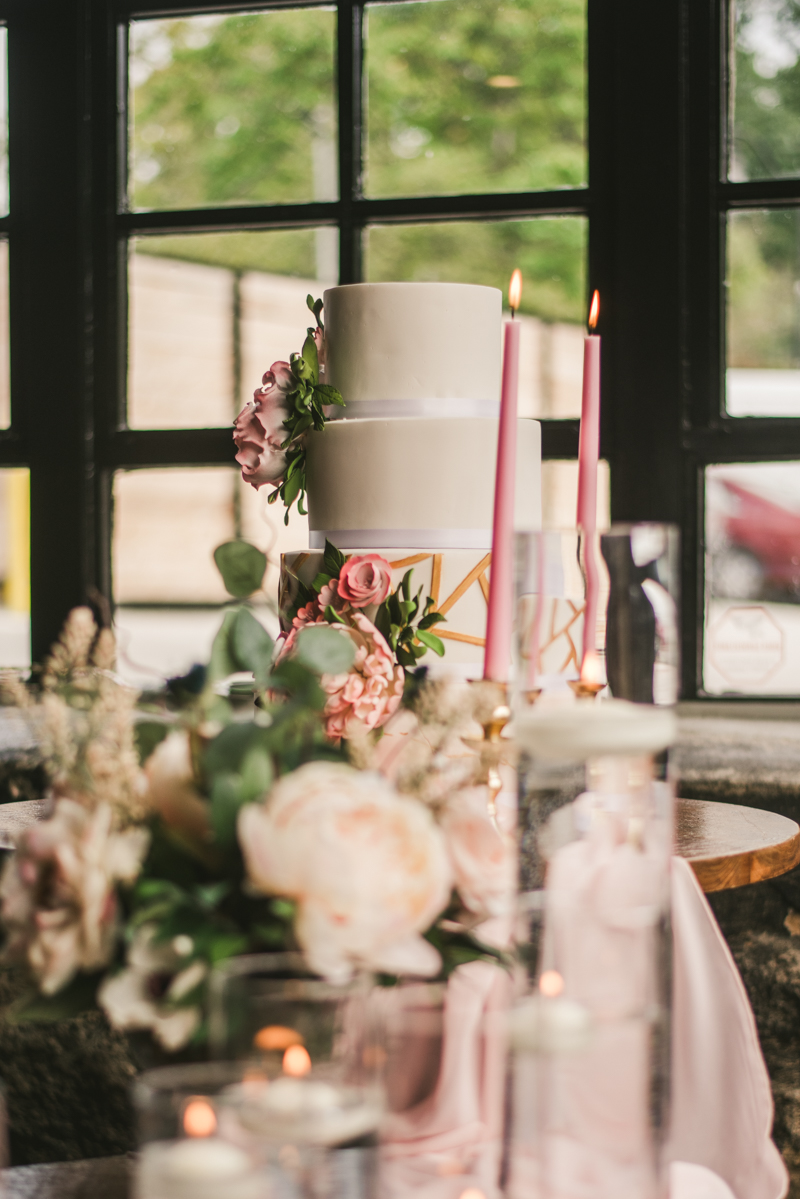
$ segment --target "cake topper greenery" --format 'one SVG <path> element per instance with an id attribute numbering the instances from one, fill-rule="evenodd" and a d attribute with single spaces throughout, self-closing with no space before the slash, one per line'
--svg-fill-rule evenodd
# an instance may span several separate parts
<path id="1" fill-rule="evenodd" d="M 313 593 L 336 620 L 295 625 L 278 653 L 253 604 L 268 565 L 265 554 L 246 542 L 219 546 L 214 557 L 234 602 L 227 608 L 207 666 L 198 666 L 134 706 L 137 697 L 114 673 L 114 641 L 85 608 L 74 611 L 43 675 L 26 686 L 12 676 L 5 691 L 40 733 L 51 784 L 52 814 L 21 834 L 0 881 L 6 957 L 26 965 L 31 988 L 6 1014 L 11 1020 L 57 1020 L 99 1006 L 116 1029 L 147 1032 L 168 1052 L 201 1052 L 206 1039 L 208 978 L 215 964 L 241 953 L 299 950 L 313 972 L 342 983 L 359 970 L 373 971 L 385 984 L 402 975 L 445 979 L 459 965 L 477 959 L 496 961 L 504 952 L 483 939 L 482 924 L 510 911 L 515 876 L 512 846 L 487 817 L 482 755 L 473 746 L 475 689 L 418 679 L 414 692 L 390 691 L 396 675 L 385 640 L 364 615 L 365 600 L 378 598 L 387 583 L 381 565 L 328 554 L 329 576 Z M 119 755 L 124 763 L 124 786 L 107 765 Z M 412 617 L 411 601 L 401 586 L 400 612 Z"/>
<path id="2" fill-rule="evenodd" d="M 275 361 L 262 377 L 262 384 L 235 420 L 233 437 L 237 448 L 236 461 L 241 466 L 243 479 L 257 489 L 266 483 L 275 487 L 267 499 L 271 504 L 280 498 L 286 508 L 284 521 L 287 525 L 291 506 L 296 500 L 299 513 L 306 514 L 304 499 L 306 491 L 306 443 L 309 430 L 323 431 L 328 418 L 327 407 L 344 406 L 345 402 L 337 389 L 320 380 L 325 368 L 324 326 L 321 319 L 323 301 L 308 295 L 307 304 L 315 319 L 316 326 L 308 328 L 302 352 L 290 354 L 290 361 Z"/>

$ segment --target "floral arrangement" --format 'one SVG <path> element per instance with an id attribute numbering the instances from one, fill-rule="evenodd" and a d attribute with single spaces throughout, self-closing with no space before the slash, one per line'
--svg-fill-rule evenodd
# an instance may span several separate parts
<path id="1" fill-rule="evenodd" d="M 236 418 L 233 435 L 237 450 L 236 460 L 242 468 L 243 479 L 257 489 L 267 483 L 275 484 L 275 489 L 267 498 L 271 504 L 280 498 L 286 509 L 284 520 L 288 525 L 290 508 L 296 499 L 299 512 L 305 514 L 304 500 L 306 488 L 306 440 L 309 429 L 323 430 L 327 416 L 325 408 L 345 405 L 339 391 L 319 379 L 324 370 L 324 327 L 320 318 L 323 303 L 309 295 L 306 303 L 316 319 L 316 327 L 309 328 L 301 353 L 291 353 L 289 362 L 276 361 L 263 376 L 261 385 L 254 393 L 253 398 Z"/>
<path id="2" fill-rule="evenodd" d="M 384 606 L 397 647 L 419 608 L 402 587 L 392 603 L 383 560 L 328 559 L 328 580 L 317 579 L 278 652 L 247 598 L 261 587 L 267 558 L 251 545 L 234 541 L 214 555 L 235 603 L 228 607 L 207 664 L 138 703 L 113 673 L 113 641 L 84 608 L 73 612 L 40 680 L 7 687 L 7 699 L 23 707 L 42 741 L 51 785 L 52 815 L 22 835 L 0 881 L 7 956 L 28 966 L 32 989 L 16 1006 L 15 1019 L 60 1018 L 96 1005 L 118 1029 L 147 1030 L 166 1051 L 200 1050 L 205 1038 L 205 993 L 213 965 L 237 953 L 300 949 L 315 972 L 342 982 L 361 969 L 376 972 L 386 984 L 401 974 L 444 978 L 463 961 L 503 956 L 484 931 L 488 919 L 505 913 L 514 886 L 513 853 L 486 813 L 483 761 L 475 746 L 474 705 L 479 689 L 434 682 L 391 661 L 389 642 L 365 613 Z M 244 693 L 235 681 L 244 671 L 252 678 Z M 119 770 L 109 769 L 109 754 L 118 756 Z"/>
<path id="3" fill-rule="evenodd" d="M 338 742 L 355 723 L 370 729 L 380 729 L 398 708 L 414 667 L 429 648 L 441 657 L 445 647 L 431 629 L 446 618 L 434 608 L 434 599 L 429 596 L 422 604 L 422 587 L 412 597 L 410 584 L 413 571 L 407 571 L 397 589 L 391 591 L 392 565 L 378 554 L 346 556 L 327 540 L 322 570 L 308 587 L 297 577 L 291 579 L 293 598 L 283 597 L 281 612 L 286 635 L 279 657 L 292 655 L 300 631 L 311 626 L 323 626 L 353 643 L 355 653 L 353 666 L 346 674 L 324 674 L 321 683 L 328 696 L 324 710 L 327 735 Z"/>

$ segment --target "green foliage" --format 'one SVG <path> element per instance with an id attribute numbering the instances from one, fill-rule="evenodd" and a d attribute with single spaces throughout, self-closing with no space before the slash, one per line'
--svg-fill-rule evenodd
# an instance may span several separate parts
<path id="1" fill-rule="evenodd" d="M 140 764 L 144 764 L 161 741 L 165 739 L 169 732 L 171 726 L 165 721 L 143 720 L 137 722 L 134 727 L 134 738 Z"/>
<path id="2" fill-rule="evenodd" d="M 4 1014 L 6 1020 L 13 1024 L 30 1023 L 44 1023 L 70 1019 L 86 1011 L 96 1008 L 96 991 L 103 977 L 102 973 L 81 973 L 76 974 L 73 980 L 54 995 L 47 995 L 33 989 L 25 993 L 12 1003 Z"/>
<path id="3" fill-rule="evenodd" d="M 355 647 L 351 639 L 324 625 L 311 625 L 299 631 L 297 639 L 297 657 L 301 663 L 317 673 L 341 674 L 347 672 L 352 665 L 355 655 Z"/>
<path id="4" fill-rule="evenodd" d="M 257 686 L 261 688 L 266 686 L 271 667 L 271 662 L 274 646 L 272 639 L 247 607 L 241 606 L 226 610 L 222 624 L 214 640 L 207 675 L 207 692 L 216 683 L 238 672 L 253 672 Z"/>
<path id="5" fill-rule="evenodd" d="M 368 89 L 367 192 L 373 195 L 418 195 L 572 187 L 586 182 L 586 0 L 441 0 L 431 3 L 374 6 L 369 8 L 366 65 Z M 333 14 L 318 9 L 225 17 L 210 25 L 198 19 L 139 22 L 134 62 L 146 64 L 146 77 L 133 91 L 134 207 L 167 209 L 219 204 L 335 198 L 335 170 L 327 182 L 319 171 L 314 185 L 313 157 L 334 159 Z M 526 279 L 522 310 L 552 321 L 584 319 L 586 223 L 581 217 L 557 219 L 376 228 L 369 233 L 368 274 L 371 279 L 438 279 L 484 283 L 505 288 L 513 266 L 521 266 Z M 246 269 L 307 275 L 314 256 L 313 230 L 140 238 L 136 249 Z M 157 42 L 158 55 L 149 54 L 147 40 Z"/>
<path id="6" fill-rule="evenodd" d="M 267 566 L 267 556 L 253 545 L 243 540 L 234 540 L 219 545 L 214 551 L 214 561 L 221 575 L 226 589 L 235 598 L 244 599 L 261 588 Z"/>
<path id="7" fill-rule="evenodd" d="M 418 661 L 428 648 L 441 657 L 445 652 L 443 642 L 429 630 L 436 624 L 446 619 L 442 613 L 434 610 L 434 599 L 428 596 L 423 607 L 421 600 L 422 588 L 412 598 L 410 590 L 412 568 L 404 576 L 399 587 L 378 608 L 375 619 L 375 625 L 385 638 L 396 656 L 398 663 L 408 671 L 415 669 Z"/>

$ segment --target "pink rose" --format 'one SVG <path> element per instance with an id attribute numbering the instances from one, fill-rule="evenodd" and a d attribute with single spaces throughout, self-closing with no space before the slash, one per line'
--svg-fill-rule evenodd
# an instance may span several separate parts
<path id="1" fill-rule="evenodd" d="M 319 682 L 329 697 L 324 708 L 327 735 L 336 743 L 359 728 L 370 730 L 382 727 L 400 705 L 404 688 L 404 669 L 396 664 L 388 643 L 371 622 L 360 612 L 350 612 L 348 617 L 350 624 L 327 624 L 341 635 L 351 638 L 357 648 L 351 671 L 337 675 L 323 674 Z M 290 631 L 278 656 L 278 660 L 292 652 L 297 637 L 302 628 L 302 623 Z"/>
<path id="2" fill-rule="evenodd" d="M 321 588 L 318 599 L 320 609 L 323 613 L 329 604 L 336 612 L 343 612 L 348 609 L 350 605 L 342 596 L 340 592 L 339 583 L 339 579 L 332 579 Z"/>
<path id="3" fill-rule="evenodd" d="M 312 969 L 337 982 L 346 982 L 356 967 L 423 976 L 435 975 L 441 963 L 437 951 L 422 937 L 449 900 L 452 877 L 442 835 L 425 804 L 400 796 L 384 778 L 340 763 L 312 762 L 280 778 L 265 802 L 243 806 L 238 817 L 238 835 L 251 886 L 260 893 L 284 895 L 298 899 L 295 933 Z"/>
<path id="4" fill-rule="evenodd" d="M 318 327 L 313 332 L 313 336 L 317 351 L 318 361 L 320 372 L 320 377 L 325 371 L 325 340 L 324 331 Z"/>
<path id="5" fill-rule="evenodd" d="M 338 581 L 338 595 L 355 608 L 362 608 L 372 604 L 378 605 L 384 601 L 389 593 L 392 579 L 392 567 L 386 559 L 376 554 L 350 557 L 341 568 Z"/>
<path id="6" fill-rule="evenodd" d="M 281 483 L 286 466 L 286 454 L 281 448 L 287 436 L 283 423 L 289 411 L 285 399 L 296 383 L 288 362 L 275 362 L 263 377 L 262 386 L 255 391 L 253 398 L 238 415 L 234 424 L 233 438 L 237 448 L 236 461 L 242 468 L 242 478 L 256 489 L 266 483 Z"/>

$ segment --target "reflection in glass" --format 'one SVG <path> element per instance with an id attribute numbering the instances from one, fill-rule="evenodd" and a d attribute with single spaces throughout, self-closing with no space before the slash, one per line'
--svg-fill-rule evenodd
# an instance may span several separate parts
<path id="1" fill-rule="evenodd" d="M 800 9 L 797 5 L 780 0 L 734 0 L 730 73 L 732 92 L 730 103 L 732 123 L 729 139 L 728 176 L 735 181 L 800 176 Z"/>
<path id="2" fill-rule="evenodd" d="M 793 209 L 733 212 L 728 217 L 727 254 L 727 357 L 726 408 L 731 416 L 800 416 L 800 211 Z"/>
<path id="3" fill-rule="evenodd" d="M 317 296 L 336 279 L 338 244 L 336 229 L 214 234 L 141 238 L 132 241 L 129 265 L 129 334 L 128 423 L 133 428 L 202 427 L 229 425 L 272 363 L 300 350 L 310 317 L 305 302 L 310 291 Z"/>
<path id="4" fill-rule="evenodd" d="M 706 692 L 763 695 L 800 694 L 800 462 L 725 465 L 709 467 L 706 472 L 706 623 L 704 653 L 704 685 Z"/>
<path id="5" fill-rule="evenodd" d="M 383 4 L 368 6 L 367 75 L 368 100 L 367 189 L 372 196 L 536 190 L 579 186 L 586 181 L 586 75 L 585 70 L 586 0 L 487 0 L 440 0 L 436 3 Z"/>
<path id="6" fill-rule="evenodd" d="M 213 637 L 221 621 L 220 606 L 228 599 L 211 556 L 216 545 L 239 536 L 256 544 L 270 556 L 263 595 L 257 597 L 259 615 L 274 634 L 277 630 L 276 607 L 280 553 L 308 547 L 307 520 L 293 509 L 288 527 L 283 525 L 283 509 L 267 505 L 268 486 L 258 491 L 242 483 L 238 470 L 232 467 L 172 468 L 117 471 L 114 482 L 113 575 L 119 673 L 137 686 L 153 686 L 165 677 L 184 673 L 195 662 L 207 662 Z"/>
<path id="7" fill-rule="evenodd" d="M 586 221 L 578 216 L 502 222 L 459 222 L 427 225 L 371 227 L 367 242 L 367 278 L 371 281 L 445 281 L 481 284 L 500 288 L 506 296 L 512 269 L 521 267 L 524 282 L 521 308 L 520 415 L 531 417 L 571 417 L 580 416 L 585 304 Z"/>
<path id="8" fill-rule="evenodd" d="M 131 128 L 130 203 L 136 209 L 336 199 L 337 186 L 334 69 L 335 16 L 332 9 L 311 9 L 139 21 L 131 22 L 129 70 Z"/>

